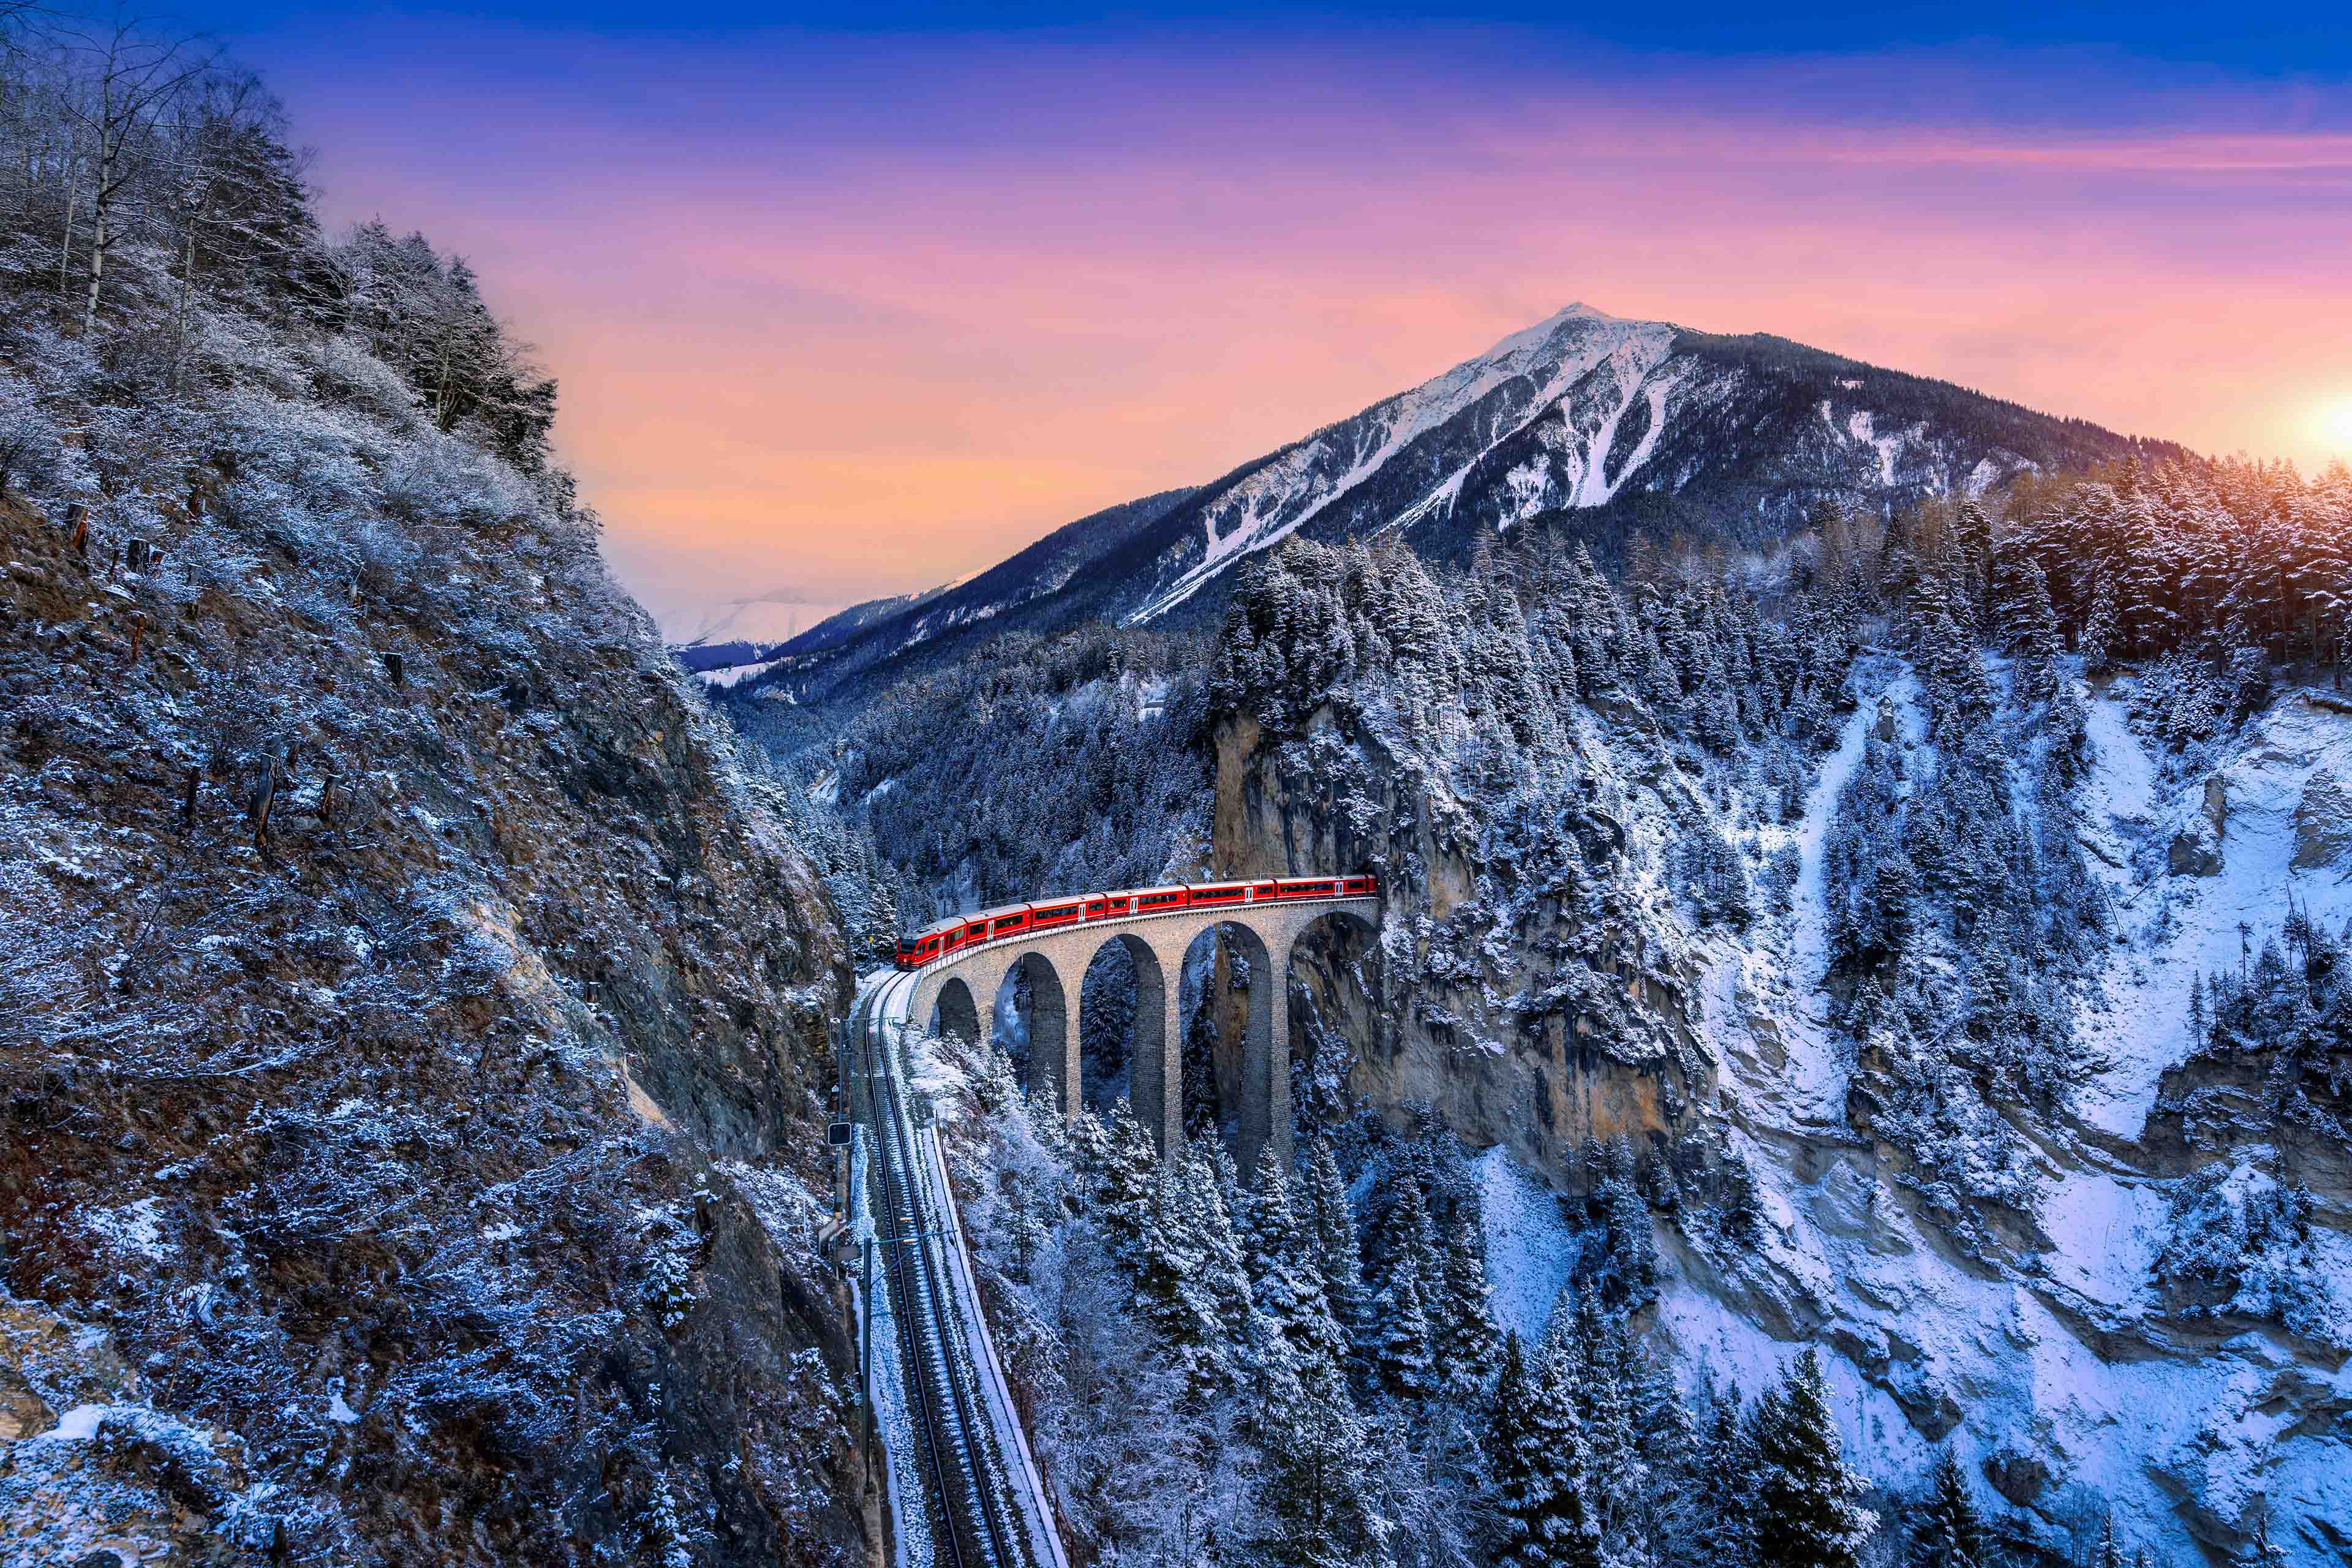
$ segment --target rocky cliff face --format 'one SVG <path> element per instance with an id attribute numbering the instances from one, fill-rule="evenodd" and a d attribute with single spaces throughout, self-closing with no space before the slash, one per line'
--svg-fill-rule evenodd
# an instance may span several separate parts
<path id="1" fill-rule="evenodd" d="M 342 376 L 211 392 L 149 417 L 141 470 L 91 497 L 89 516 L 0 500 L 0 1555 L 12 1562 L 180 1562 L 845 1563 L 872 1552 L 849 1413 L 856 1363 L 832 1278 L 817 1258 L 828 1026 L 850 984 L 840 925 L 788 822 L 601 565 L 592 524 L 462 438 L 421 425 L 383 370 L 333 342 L 277 344 L 279 361 L 330 363 Z M 97 447 L 124 427 L 65 375 L 40 385 Z"/>
<path id="2" fill-rule="evenodd" d="M 1425 1106 L 1475 1148 L 1500 1145 L 1563 1188 L 1584 1181 L 1578 1163 L 1589 1140 L 1628 1136 L 1666 1151 L 1690 1132 L 1715 1076 L 1690 1026 L 1693 951 L 1654 898 L 1654 844 L 1629 840 L 1624 821 L 1671 817 L 1654 784 L 1679 795 L 1685 784 L 1672 773 L 1642 783 L 1643 745 L 1621 753 L 1593 731 L 1577 738 L 1586 802 L 1553 823 L 1570 866 L 1538 868 L 1498 858 L 1493 820 L 1381 740 L 1375 728 L 1320 708 L 1297 735 L 1272 736 L 1255 717 L 1230 714 L 1219 726 L 1213 861 L 1222 875 L 1372 869 L 1381 877 L 1384 922 L 1377 943 L 1337 929 L 1301 946 L 1291 974 L 1295 1043 L 1315 1092 L 1297 1102 L 1332 1104 L 1349 1097 L 1401 1114 Z"/>

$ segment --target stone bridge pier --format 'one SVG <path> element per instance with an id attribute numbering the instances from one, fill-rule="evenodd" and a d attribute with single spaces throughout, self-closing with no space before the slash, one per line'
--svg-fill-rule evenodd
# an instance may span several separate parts
<path id="1" fill-rule="evenodd" d="M 1270 1141 L 1286 1164 L 1294 1161 L 1287 998 L 1290 960 L 1297 940 L 1323 921 L 1340 921 L 1370 931 L 1380 919 L 1377 897 L 1223 906 L 1023 933 L 960 952 L 924 970 L 911 999 L 908 1018 L 926 1026 L 938 1009 L 941 1031 L 986 1045 L 991 1039 L 995 999 L 1006 981 L 1022 974 L 1032 990 L 1027 1089 L 1034 1095 L 1053 1092 L 1070 1117 L 1083 1106 L 1079 1016 L 1084 977 L 1101 951 L 1113 944 L 1124 946 L 1135 972 L 1135 1010 L 1129 1083 L 1134 1113 L 1168 1159 L 1183 1144 L 1181 982 L 1186 953 L 1203 933 L 1224 927 L 1248 973 L 1248 1015 L 1243 1047 L 1237 1159 L 1247 1173 Z"/>

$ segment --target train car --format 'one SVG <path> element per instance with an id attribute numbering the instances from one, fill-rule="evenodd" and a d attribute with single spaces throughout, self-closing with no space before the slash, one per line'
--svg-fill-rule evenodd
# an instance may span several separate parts
<path id="1" fill-rule="evenodd" d="M 1182 885 L 1169 885 L 1135 890 L 1133 912 L 1137 916 L 1168 913 L 1189 907 L 1189 889 Z"/>
<path id="2" fill-rule="evenodd" d="M 900 938 L 898 943 L 895 966 L 901 971 L 919 969 L 947 954 L 949 935 L 961 929 L 956 923 L 935 924 L 911 936 Z"/>
<path id="3" fill-rule="evenodd" d="M 1086 902 L 1084 898 L 1070 898 L 1063 900 L 1037 902 L 1031 905 L 1030 929 L 1050 929 L 1080 923 L 1083 920 Z"/>
<path id="4" fill-rule="evenodd" d="M 1003 906 L 940 921 L 897 942 L 893 963 L 900 970 L 919 969 L 976 945 L 1034 931 L 1053 930 L 1097 921 L 1113 921 L 1196 908 L 1219 908 L 1284 900 L 1376 896 L 1378 879 L 1370 874 L 1341 878 L 1290 878 L 1090 892 L 1029 903 Z"/>

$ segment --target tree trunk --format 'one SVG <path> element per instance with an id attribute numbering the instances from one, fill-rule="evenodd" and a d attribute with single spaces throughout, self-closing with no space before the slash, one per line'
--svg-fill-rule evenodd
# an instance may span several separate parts
<path id="1" fill-rule="evenodd" d="M 101 296 L 106 254 L 112 241 L 111 216 L 118 184 L 116 171 L 122 153 L 127 124 L 118 128 L 110 94 L 100 121 L 97 174 L 93 189 L 93 232 L 89 289 L 83 329 L 85 338 L 93 331 Z"/>
<path id="2" fill-rule="evenodd" d="M 85 338 L 93 331 L 101 295 L 105 258 L 109 242 L 109 222 L 110 203 L 105 195 L 102 185 L 94 205 L 92 249 L 89 267 L 89 281 L 83 329 Z"/>
<path id="3" fill-rule="evenodd" d="M 61 301 L 68 296 L 71 241 L 78 210 L 79 185 L 72 180 L 71 162 L 69 157 L 65 170 L 68 195 L 58 269 L 58 293 Z"/>
<path id="4" fill-rule="evenodd" d="M 184 833 L 191 829 L 194 822 L 199 785 L 199 768 L 193 763 L 186 766 L 181 814 L 181 825 Z"/>
<path id="5" fill-rule="evenodd" d="M 196 229 L 195 217 L 192 215 L 189 219 L 180 290 L 175 312 L 173 356 L 168 388 L 175 395 L 178 389 L 186 344 L 186 320 L 192 284 Z"/>
<path id="6" fill-rule="evenodd" d="M 278 778 L 279 761 L 276 754 L 272 753 L 265 758 L 263 776 L 256 795 L 252 813 L 255 847 L 267 858 L 268 852 L 268 826 Z"/>

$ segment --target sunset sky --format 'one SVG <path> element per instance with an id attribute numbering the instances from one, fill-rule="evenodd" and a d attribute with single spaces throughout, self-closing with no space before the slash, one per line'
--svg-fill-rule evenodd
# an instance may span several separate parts
<path id="1" fill-rule="evenodd" d="M 2352 32 L 2319 9 L 2102 5 L 1828 5 L 1765 19 L 1768 6 L 1626 6 L 1572 22 L 1573 7 L 1496 3 L 1244 16 L 1230 7 L 925 6 L 853 26 L 745 8 L 534 6 L 343 16 L 264 5 L 192 9 L 284 95 L 337 221 L 378 215 L 464 254 L 563 382 L 560 446 L 604 519 L 616 569 L 675 634 L 714 603 L 772 592 L 818 609 L 960 576 L 1091 509 L 1217 473 L 1480 351 L 1570 301 L 1722 331 L 1764 331 L 2126 430 L 2315 465 L 2352 446 Z"/>

